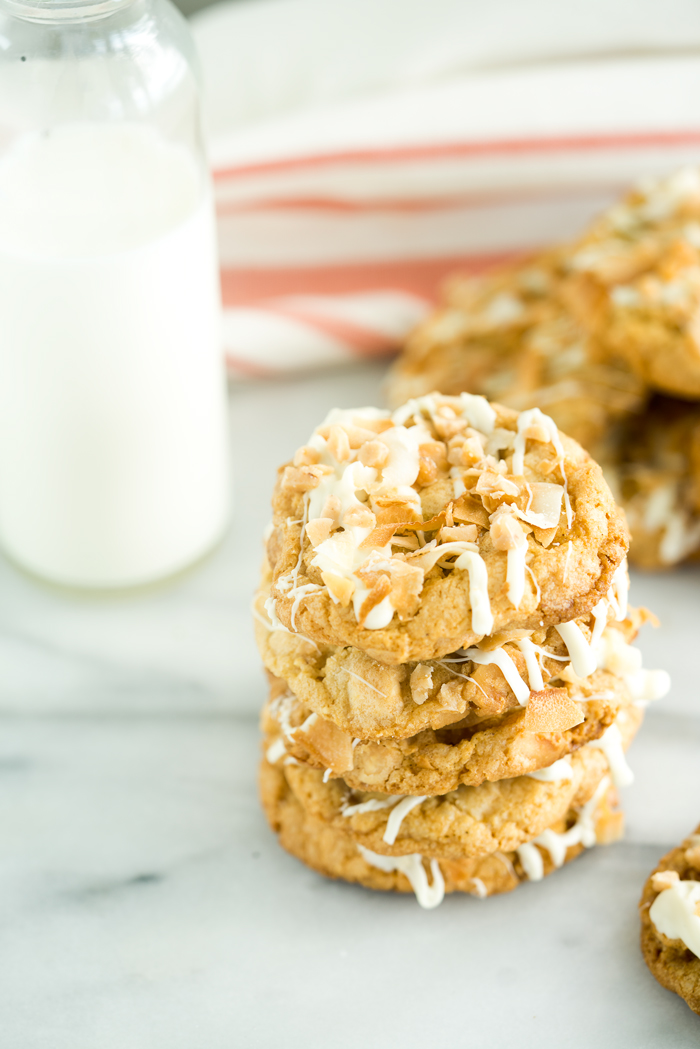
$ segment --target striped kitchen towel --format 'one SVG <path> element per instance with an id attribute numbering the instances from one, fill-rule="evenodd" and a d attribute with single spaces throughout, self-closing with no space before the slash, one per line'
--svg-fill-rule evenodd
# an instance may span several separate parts
<path id="1" fill-rule="evenodd" d="M 215 181 L 222 273 L 225 348 L 232 373 L 255 376 L 390 352 L 428 309 L 444 276 L 456 270 L 474 272 L 547 243 L 569 237 L 633 181 L 700 159 L 700 7 L 695 0 L 591 0 L 571 6 L 555 0 L 334 0 L 241 0 L 216 6 L 195 17 L 193 26 L 204 69 L 208 148 Z"/>

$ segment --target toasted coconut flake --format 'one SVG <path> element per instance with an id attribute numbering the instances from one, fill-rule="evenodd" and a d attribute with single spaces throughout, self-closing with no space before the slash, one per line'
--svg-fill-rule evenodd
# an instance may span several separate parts
<path id="1" fill-rule="evenodd" d="M 680 880 L 678 873 L 674 870 L 664 870 L 666 871 L 655 872 L 652 876 L 652 888 L 657 892 L 661 892 L 672 887 L 677 882 Z"/>
<path id="2" fill-rule="evenodd" d="M 446 522 L 448 509 L 447 507 L 437 515 L 427 520 L 411 521 L 407 521 L 400 524 L 399 530 L 404 531 L 417 531 L 430 532 L 439 530 Z M 452 505 L 448 504 L 449 508 Z"/>
<path id="3" fill-rule="evenodd" d="M 495 549 L 501 551 L 507 551 L 520 548 L 526 540 L 523 528 L 515 516 L 503 506 L 493 516 L 490 527 L 490 537 Z"/>
<path id="4" fill-rule="evenodd" d="M 354 580 L 339 576 L 331 572 L 322 572 L 321 575 L 324 583 L 333 597 L 343 608 L 348 606 L 354 592 L 356 585 Z"/>
<path id="5" fill-rule="evenodd" d="M 456 418 L 453 412 L 452 417 L 446 416 L 441 418 L 438 414 L 434 419 L 434 423 L 435 430 L 439 437 L 446 441 L 467 428 L 467 420 L 457 417 Z M 439 408 L 438 413 L 442 412 L 444 408 Z"/>
<path id="6" fill-rule="evenodd" d="M 349 445 L 351 449 L 358 449 L 364 444 L 376 438 L 376 432 L 365 427 L 364 423 L 371 420 L 362 420 L 363 426 L 343 424 L 342 428 L 346 435 Z M 316 432 L 328 441 L 331 435 L 331 431 L 335 429 L 336 424 L 319 427 Z"/>
<path id="7" fill-rule="evenodd" d="M 438 694 L 438 700 L 440 704 L 445 710 L 456 711 L 462 711 L 465 707 L 465 703 L 462 697 L 462 687 L 459 681 L 455 680 L 443 684 Z"/>
<path id="8" fill-rule="evenodd" d="M 420 546 L 417 535 L 413 534 L 403 536 L 394 536 L 391 541 L 393 547 L 397 547 L 411 552 L 416 551 Z M 394 556 L 398 556 L 396 553 Z"/>
<path id="9" fill-rule="evenodd" d="M 566 689 L 560 688 L 546 688 L 536 692 L 531 692 L 527 707 L 523 724 L 526 731 L 542 733 L 563 732 L 583 722 L 585 718 L 579 706 L 568 695 Z"/>
<path id="10" fill-rule="evenodd" d="M 403 619 L 415 613 L 418 607 L 423 585 L 424 576 L 421 568 L 409 564 L 404 561 L 393 560 L 392 564 L 391 577 L 391 599 L 392 605 L 399 617 Z"/>
<path id="11" fill-rule="evenodd" d="M 321 512 L 321 518 L 327 517 L 331 519 L 335 522 L 337 520 L 341 510 L 341 503 L 339 497 L 335 495 L 329 495 Z"/>
<path id="12" fill-rule="evenodd" d="M 344 531 L 336 531 L 317 548 L 312 564 L 317 564 L 323 568 L 325 564 L 332 572 L 336 567 L 344 571 L 351 571 L 355 551 L 352 533 Z"/>
<path id="13" fill-rule="evenodd" d="M 538 542 L 544 547 L 547 548 L 552 542 L 558 530 L 558 526 L 547 529 L 533 527 L 533 533 Z"/>
<path id="14" fill-rule="evenodd" d="M 347 433 L 341 426 L 333 425 L 330 429 L 329 435 L 327 441 L 328 448 L 330 452 L 338 462 L 343 462 L 350 458 L 350 445 Z"/>
<path id="15" fill-rule="evenodd" d="M 424 703 L 429 696 L 432 688 L 432 679 L 433 669 L 423 664 L 417 664 L 410 676 L 410 684 L 412 699 L 418 705 Z"/>
<path id="16" fill-rule="evenodd" d="M 499 473 L 491 470 L 484 470 L 479 477 L 475 489 L 476 493 L 482 496 L 486 495 L 496 497 L 516 497 L 520 494 L 520 490 L 517 484 L 509 480 Z"/>
<path id="17" fill-rule="evenodd" d="M 301 492 L 308 491 L 318 486 L 322 477 L 333 472 L 331 468 L 321 464 L 296 467 L 292 466 L 285 467 L 282 477 L 282 487 Z"/>
<path id="18" fill-rule="evenodd" d="M 452 513 L 455 521 L 467 522 L 476 524 L 484 528 L 489 528 L 489 515 L 480 500 L 466 493 L 460 496 L 455 502 L 452 509 Z"/>
<path id="19" fill-rule="evenodd" d="M 422 488 L 432 483 L 437 479 L 438 473 L 438 469 L 434 460 L 421 454 L 419 457 L 419 469 L 415 484 Z"/>
<path id="20" fill-rule="evenodd" d="M 448 465 L 445 447 L 442 442 L 434 441 L 430 441 L 419 444 L 419 456 L 422 458 L 433 460 L 437 471 L 446 470 Z"/>
<path id="21" fill-rule="evenodd" d="M 381 469 L 386 463 L 389 457 L 389 450 L 385 444 L 378 440 L 372 440 L 361 446 L 358 455 L 358 459 L 363 465 L 377 469 Z"/>
<path id="22" fill-rule="evenodd" d="M 310 446 L 303 446 L 295 453 L 293 462 L 295 466 L 314 465 L 318 463 L 320 458 L 319 452 L 314 448 Z"/>
<path id="23" fill-rule="evenodd" d="M 525 629 L 519 629 L 499 632 L 483 639 L 479 644 L 479 648 L 484 651 L 491 651 L 502 647 L 508 642 L 530 637 L 533 632 Z"/>
<path id="24" fill-rule="evenodd" d="M 310 521 L 306 524 L 305 533 L 314 548 L 324 541 L 329 537 L 333 522 L 331 518 L 323 517 L 325 518 L 317 518 Z"/>
<path id="25" fill-rule="evenodd" d="M 531 498 L 529 507 L 525 511 L 517 510 L 518 516 L 529 523 L 540 528 L 547 529 L 558 526 L 561 513 L 564 489 L 561 485 L 543 482 L 534 482 L 529 487 Z"/>
<path id="26" fill-rule="evenodd" d="M 350 506 L 343 516 L 342 523 L 345 528 L 357 527 L 360 528 L 374 528 L 376 523 L 376 517 L 368 507 Z"/>
<path id="27" fill-rule="evenodd" d="M 458 466 L 464 466 L 462 454 L 462 450 L 465 443 L 465 436 L 459 435 L 449 440 L 447 447 L 447 460 L 451 465 Z"/>
<path id="28" fill-rule="evenodd" d="M 484 448 L 478 436 L 468 430 L 449 441 L 447 459 L 453 466 L 471 467 L 480 462 L 484 457 Z"/>
<path id="29" fill-rule="evenodd" d="M 544 459 L 538 463 L 537 468 L 538 472 L 546 476 L 554 472 L 560 465 L 559 459 L 555 457 L 556 458 Z"/>
<path id="30" fill-rule="evenodd" d="M 366 585 L 370 586 L 370 591 L 360 607 L 358 618 L 358 625 L 363 628 L 367 618 L 372 610 L 388 596 L 391 590 L 391 582 L 389 576 L 375 572 L 365 572 L 361 570 L 357 573 Z"/>
<path id="31" fill-rule="evenodd" d="M 294 733 L 294 740 L 307 748 L 313 758 L 325 767 L 331 769 L 333 773 L 339 774 L 352 770 L 354 763 L 354 751 L 352 745 L 352 737 L 331 722 L 317 715 L 311 715 Z"/>
<path id="32" fill-rule="evenodd" d="M 543 443 L 548 443 L 550 440 L 550 433 L 544 426 L 539 423 L 531 423 L 523 432 L 524 437 L 527 439 Z"/>
<path id="33" fill-rule="evenodd" d="M 451 526 L 453 527 L 445 526 L 440 530 L 440 542 L 462 541 L 469 542 L 476 542 L 478 538 L 478 527 L 474 524 L 466 524 L 468 525 Z"/>
<path id="34" fill-rule="evenodd" d="M 700 869 L 700 843 L 685 850 L 685 857 L 688 863 L 697 868 Z"/>
<path id="35" fill-rule="evenodd" d="M 364 550 L 379 547 L 384 547 L 393 537 L 400 526 L 399 523 L 378 525 L 359 545 L 359 550 Z"/>

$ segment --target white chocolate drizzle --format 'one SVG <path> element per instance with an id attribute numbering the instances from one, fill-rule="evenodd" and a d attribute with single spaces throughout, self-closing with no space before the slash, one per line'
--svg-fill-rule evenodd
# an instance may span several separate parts
<path id="1" fill-rule="evenodd" d="M 570 662 L 570 658 L 568 654 L 565 656 L 560 656 L 543 647 L 533 643 L 533 648 L 535 651 L 549 659 L 561 662 Z"/>
<path id="2" fill-rule="evenodd" d="M 387 808 L 393 808 L 388 817 L 383 839 L 386 844 L 393 845 L 398 835 L 402 822 L 411 810 L 415 808 L 425 801 L 427 796 L 412 796 L 390 795 L 381 799 L 371 799 L 365 802 L 342 805 L 341 812 L 344 817 L 369 812 L 377 811 Z"/>
<path id="3" fill-rule="evenodd" d="M 483 880 L 477 877 L 472 877 L 471 882 L 474 886 L 476 896 L 481 899 L 488 897 L 488 891 Z"/>
<path id="4" fill-rule="evenodd" d="M 526 774 L 529 777 L 542 782 L 558 782 L 571 780 L 573 777 L 573 770 L 569 758 L 565 757 L 557 760 L 549 766 Z"/>
<path id="5" fill-rule="evenodd" d="M 403 798 L 392 810 L 389 815 L 385 832 L 383 836 L 383 841 L 390 846 L 394 844 L 398 835 L 402 822 L 411 810 L 415 808 L 425 801 L 427 796 L 408 796 Z"/>
<path id="6" fill-rule="evenodd" d="M 536 602 L 535 607 L 538 608 L 540 604 L 541 598 L 541 589 L 537 580 L 530 566 L 526 564 L 525 566 L 526 570 L 529 574 L 532 581 L 535 592 L 535 598 Z"/>
<path id="7" fill-rule="evenodd" d="M 529 680 L 530 690 L 535 691 L 541 691 L 544 687 L 544 683 L 541 668 L 537 656 L 537 649 L 533 642 L 528 638 L 522 638 L 515 641 L 517 646 L 524 656 Z"/>
<path id="8" fill-rule="evenodd" d="M 323 588 L 317 584 L 309 583 L 294 587 L 289 593 L 289 596 L 293 596 L 293 602 L 290 617 L 292 631 L 296 633 L 295 617 L 302 599 L 306 596 L 312 593 L 320 592 Z"/>
<path id="9" fill-rule="evenodd" d="M 525 874 L 530 881 L 541 881 L 544 875 L 544 866 L 542 856 L 538 848 L 533 844 L 528 842 L 521 845 L 516 850 Z"/>
<path id="10" fill-rule="evenodd" d="M 605 630 L 598 644 L 596 652 L 598 667 L 622 677 L 632 698 L 638 705 L 643 706 L 649 702 L 662 698 L 668 693 L 671 683 L 669 674 L 665 670 L 657 669 L 646 670 L 642 665 L 642 653 L 638 648 L 626 642 L 621 632 L 615 628 Z"/>
<path id="11" fill-rule="evenodd" d="M 402 800 L 403 795 L 389 795 L 384 798 L 376 799 L 370 799 L 364 802 L 349 804 L 344 804 L 341 808 L 341 812 L 344 817 L 370 812 L 379 811 L 392 806 Z"/>
<path id="12" fill-rule="evenodd" d="M 623 746 L 621 733 L 617 725 L 613 724 L 608 727 L 600 738 L 589 743 L 590 748 L 601 750 L 606 758 L 615 787 L 622 788 L 631 785 L 634 781 L 634 773 L 627 762 Z"/>
<path id="13" fill-rule="evenodd" d="M 268 597 L 264 603 L 264 607 L 268 618 L 263 617 L 254 606 L 251 609 L 254 619 L 258 622 L 270 632 L 274 632 L 279 631 L 288 633 L 292 633 L 278 618 L 276 614 L 276 606 L 274 598 Z M 304 641 L 320 652 L 318 645 L 310 638 L 299 632 L 294 632 L 296 637 Z"/>
<path id="14" fill-rule="evenodd" d="M 283 737 L 280 737 L 267 748 L 266 755 L 266 759 L 268 763 L 273 765 L 286 755 L 286 745 Z"/>
<path id="15" fill-rule="evenodd" d="M 476 647 L 463 650 L 463 655 L 477 665 L 494 665 L 498 666 L 519 702 L 523 706 L 527 704 L 531 689 L 524 681 L 512 659 L 504 649 L 500 647 L 492 650 L 482 650 Z"/>
<path id="16" fill-rule="evenodd" d="M 442 567 L 450 568 L 461 567 L 457 562 L 451 564 L 446 559 L 463 553 L 470 552 L 478 554 L 478 546 L 474 543 L 459 540 L 436 544 L 433 540 L 413 556 L 413 562 L 419 564 L 427 573 L 436 563 L 440 562 Z"/>
<path id="17" fill-rule="evenodd" d="M 365 679 L 359 675 L 345 667 L 340 668 L 351 677 L 364 685 L 369 689 L 382 697 L 386 698 L 386 693 L 377 688 Z"/>
<path id="18" fill-rule="evenodd" d="M 466 419 L 469 425 L 486 435 L 490 435 L 495 428 L 496 414 L 494 410 L 484 397 L 467 393 L 460 393 L 459 398 L 461 416 Z M 434 396 L 430 394 L 411 399 L 395 411 L 391 417 L 396 426 L 404 425 L 411 416 L 418 418 L 423 411 L 432 419 L 436 419 L 437 407 Z"/>
<path id="19" fill-rule="evenodd" d="M 629 579 L 627 562 L 626 558 L 618 567 L 615 571 L 612 577 L 612 585 L 610 591 L 608 592 L 607 599 L 613 609 L 615 620 L 622 621 L 626 618 L 628 603 Z"/>
<path id="20" fill-rule="evenodd" d="M 517 852 L 524 870 L 530 881 L 540 881 L 544 874 L 542 859 L 536 845 L 547 851 L 554 866 L 558 868 L 563 865 L 568 848 L 581 844 L 586 848 L 596 845 L 595 814 L 599 804 L 610 785 L 610 777 L 604 776 L 593 795 L 580 811 L 575 824 L 565 832 L 557 832 L 547 829 L 531 841 L 517 848 Z M 535 857 L 535 853 L 539 855 L 539 860 Z"/>
<path id="21" fill-rule="evenodd" d="M 602 599 L 593 607 L 592 612 L 594 619 L 594 627 L 592 632 L 590 645 L 593 650 L 595 650 L 607 625 L 608 613 L 610 606 L 607 599 Z"/>
<path id="22" fill-rule="evenodd" d="M 402 873 L 408 880 L 414 892 L 419 905 L 425 909 L 432 909 L 438 906 L 444 900 L 444 880 L 437 860 L 431 858 L 430 865 L 432 884 L 429 884 L 423 863 L 423 857 L 419 854 L 395 857 L 380 855 L 358 844 L 358 849 L 366 863 L 382 871 L 389 873 L 396 871 Z"/>
<path id="23" fill-rule="evenodd" d="M 567 648 L 573 669 L 577 676 L 581 678 L 587 677 L 597 669 L 597 663 L 595 654 L 575 622 L 568 622 L 555 627 Z"/>
<path id="24" fill-rule="evenodd" d="M 270 713 L 277 722 L 283 734 L 289 741 L 293 742 L 296 729 L 291 726 L 290 721 L 291 714 L 296 701 L 295 697 L 289 692 L 278 697 L 270 702 Z"/>
<path id="25" fill-rule="evenodd" d="M 467 569 L 469 577 L 469 590 L 472 618 L 471 626 L 473 632 L 483 636 L 489 635 L 493 628 L 493 616 L 491 611 L 488 590 L 488 577 L 485 563 L 478 553 L 467 551 L 460 555 L 455 563 L 455 567 L 459 569 Z"/>
<path id="26" fill-rule="evenodd" d="M 696 912 L 700 902 L 700 882 L 693 880 L 678 880 L 658 895 L 651 906 L 649 916 L 657 931 L 672 940 L 681 940 L 687 949 L 700 958 L 700 915 Z"/>
<path id="27" fill-rule="evenodd" d="M 528 550 L 527 537 L 521 532 L 519 537 L 516 541 L 516 545 L 507 551 L 506 583 L 508 600 L 514 608 L 519 609 L 524 595 L 526 575 L 526 565 L 525 561 Z"/>
<path id="28" fill-rule="evenodd" d="M 281 631 L 291 633 L 285 625 L 281 623 L 276 613 L 276 601 L 274 597 L 268 597 L 264 603 L 264 607 L 270 622 L 270 629 L 273 631 Z"/>

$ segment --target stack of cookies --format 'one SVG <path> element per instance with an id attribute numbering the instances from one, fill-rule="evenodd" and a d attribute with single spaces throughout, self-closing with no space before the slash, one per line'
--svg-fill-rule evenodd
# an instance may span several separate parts
<path id="1" fill-rule="evenodd" d="M 595 843 L 616 840 L 623 827 L 614 789 L 631 778 L 623 753 L 640 725 L 643 705 L 667 690 L 666 674 L 644 670 L 632 640 L 648 613 L 627 609 L 626 525 L 596 462 L 537 408 L 518 413 L 469 394 L 452 397 L 433 394 L 410 401 L 395 411 L 334 409 L 278 475 L 262 585 L 255 603 L 256 632 L 271 691 L 262 719 L 266 746 L 260 782 L 265 813 L 285 848 L 321 873 L 383 890 L 414 891 L 422 906 L 435 907 L 450 890 L 485 896 L 515 888 L 523 879 L 538 880 Z"/>
<path id="2" fill-rule="evenodd" d="M 549 250 L 478 279 L 457 277 L 447 283 L 445 304 L 411 336 L 389 379 L 389 399 L 394 405 L 436 389 L 449 394 L 469 390 L 521 410 L 538 405 L 600 462 L 618 501 L 625 507 L 632 536 L 630 560 L 647 568 L 676 564 L 700 552 L 700 305 L 700 170 L 686 169 L 667 179 L 647 182 L 601 216 L 576 243 Z"/>

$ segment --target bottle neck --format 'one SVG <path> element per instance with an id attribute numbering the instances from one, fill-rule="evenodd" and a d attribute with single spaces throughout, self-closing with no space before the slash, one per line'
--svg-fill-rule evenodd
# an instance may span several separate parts
<path id="1" fill-rule="evenodd" d="M 50 25 L 72 24 L 96 20 L 108 17 L 130 6 L 136 0 L 0 0 L 0 8 L 8 14 L 21 20 Z"/>

